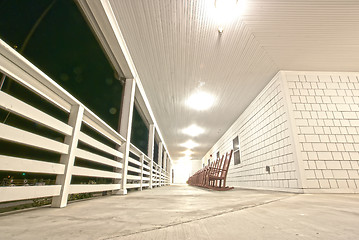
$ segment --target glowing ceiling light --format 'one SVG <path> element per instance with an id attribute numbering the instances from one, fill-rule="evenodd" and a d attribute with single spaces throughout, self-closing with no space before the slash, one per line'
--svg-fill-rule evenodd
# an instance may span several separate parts
<path id="1" fill-rule="evenodd" d="M 193 154 L 193 152 L 189 149 L 188 149 L 182 153 L 186 154 L 185 155 L 185 156 L 189 156 Z"/>
<path id="2" fill-rule="evenodd" d="M 199 91 L 190 96 L 190 97 L 187 101 L 187 105 L 192 108 L 200 111 L 209 109 L 213 105 L 215 100 L 214 96 L 208 93 L 201 91 Z"/>
<path id="3" fill-rule="evenodd" d="M 238 16 L 242 15 L 246 7 L 246 0 L 215 0 L 214 4 L 215 6 L 215 12 L 216 18 L 218 25 L 219 25 L 218 30 L 220 34 L 223 32 L 224 25 L 231 20 Z"/>
<path id="4" fill-rule="evenodd" d="M 192 124 L 192 125 L 182 130 L 183 133 L 189 135 L 193 137 L 197 136 L 203 133 L 204 133 L 204 129 L 194 124 Z"/>
<path id="5" fill-rule="evenodd" d="M 200 145 L 191 140 L 189 140 L 186 142 L 181 144 L 181 146 L 185 147 L 189 149 L 192 149 Z"/>

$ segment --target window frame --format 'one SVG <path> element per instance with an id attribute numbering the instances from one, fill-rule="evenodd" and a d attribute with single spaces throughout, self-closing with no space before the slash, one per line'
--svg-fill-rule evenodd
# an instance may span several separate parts
<path id="1" fill-rule="evenodd" d="M 241 155 L 240 138 L 238 134 L 232 141 L 233 147 L 233 159 L 234 165 L 238 165 L 242 163 L 241 159 Z"/>

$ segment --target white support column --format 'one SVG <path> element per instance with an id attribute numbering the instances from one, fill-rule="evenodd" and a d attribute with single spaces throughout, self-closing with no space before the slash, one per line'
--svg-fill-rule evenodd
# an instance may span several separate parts
<path id="1" fill-rule="evenodd" d="M 140 158 L 141 166 L 140 168 L 141 172 L 140 187 L 140 191 L 142 191 L 143 185 L 143 172 L 144 158 L 144 154 L 142 154 Z"/>
<path id="2" fill-rule="evenodd" d="M 166 170 L 167 166 L 167 153 L 165 150 L 164 154 L 163 163 L 163 169 L 164 177 L 167 176 Z M 163 185 L 166 185 L 166 179 L 163 180 Z"/>
<path id="3" fill-rule="evenodd" d="M 170 174 L 168 169 L 169 169 L 170 162 L 169 161 L 169 156 L 167 156 L 166 163 L 166 174 L 167 180 L 166 181 L 166 185 L 169 185 L 169 179 L 170 175 L 169 177 Z"/>
<path id="4" fill-rule="evenodd" d="M 170 159 L 169 158 L 168 165 L 168 178 L 169 178 L 168 183 L 170 186 L 171 182 L 171 178 L 172 166 Z"/>
<path id="5" fill-rule="evenodd" d="M 169 180 L 170 184 L 173 183 L 172 180 L 173 176 L 172 175 L 172 162 L 170 162 L 169 175 L 170 179 Z"/>
<path id="6" fill-rule="evenodd" d="M 122 104 L 120 124 L 120 134 L 126 139 L 126 143 L 121 146 L 120 149 L 124 156 L 122 163 L 123 167 L 122 170 L 121 189 L 115 192 L 118 194 L 122 194 L 123 195 L 128 193 L 126 188 L 127 180 L 128 162 L 130 147 L 130 142 L 132 123 L 133 113 L 135 94 L 135 87 L 136 83 L 134 79 L 126 79 L 124 91 L 124 95 Z"/>
<path id="7" fill-rule="evenodd" d="M 153 171 L 153 162 L 154 146 L 155 128 L 154 124 L 150 124 L 149 126 L 149 130 L 148 147 L 148 156 L 150 159 L 150 177 L 149 188 L 152 189 L 152 185 Z"/>
<path id="8" fill-rule="evenodd" d="M 159 179 L 159 183 L 158 181 L 159 185 L 158 184 L 159 188 L 162 184 L 161 176 L 162 174 L 162 169 L 163 153 L 163 143 L 161 142 L 159 142 L 158 147 L 158 163 Z"/>
<path id="9" fill-rule="evenodd" d="M 167 178 L 168 176 L 167 185 L 171 184 L 170 183 L 170 160 L 168 156 L 167 159 L 167 167 L 166 172 L 167 170 Z"/>
<path id="10" fill-rule="evenodd" d="M 75 154 L 78 142 L 79 133 L 80 131 L 83 117 L 84 109 L 81 105 L 76 105 L 72 106 L 69 118 L 68 124 L 73 127 L 72 134 L 71 136 L 66 136 L 64 142 L 65 144 L 69 145 L 69 150 L 67 154 L 63 154 L 60 159 L 60 163 L 65 165 L 65 169 L 64 174 L 57 175 L 56 181 L 56 185 L 61 185 L 60 195 L 53 197 L 52 202 L 52 207 L 57 207 L 61 208 L 66 206 L 67 204 L 69 187 L 71 182 L 72 174 L 72 169 L 74 164 L 75 158 Z"/>
<path id="11" fill-rule="evenodd" d="M 162 164 L 163 154 L 162 156 L 163 152 L 162 154 L 163 147 L 163 143 L 161 141 L 158 145 L 158 166 L 162 168 Z"/>

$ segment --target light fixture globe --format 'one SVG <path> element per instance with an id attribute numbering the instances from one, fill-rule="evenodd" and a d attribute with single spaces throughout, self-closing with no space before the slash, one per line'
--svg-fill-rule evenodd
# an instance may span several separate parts
<path id="1" fill-rule="evenodd" d="M 189 140 L 185 142 L 180 145 L 188 149 L 192 149 L 198 146 L 199 146 L 199 144 L 191 140 Z"/>
<path id="2" fill-rule="evenodd" d="M 246 7 L 246 0 L 216 0 L 214 1 L 215 11 L 215 16 L 218 26 L 218 32 L 220 35 L 223 34 L 224 28 L 224 26 L 232 20 L 241 15 Z"/>
<path id="3" fill-rule="evenodd" d="M 191 95 L 187 101 L 187 105 L 191 108 L 200 111 L 206 110 L 212 107 L 215 101 L 215 100 L 214 96 L 206 92 L 202 91 L 198 91 Z"/>
<path id="4" fill-rule="evenodd" d="M 204 133 L 204 129 L 200 127 L 195 124 L 193 124 L 188 127 L 182 130 L 182 133 L 186 134 L 190 136 L 195 137 L 199 135 Z"/>

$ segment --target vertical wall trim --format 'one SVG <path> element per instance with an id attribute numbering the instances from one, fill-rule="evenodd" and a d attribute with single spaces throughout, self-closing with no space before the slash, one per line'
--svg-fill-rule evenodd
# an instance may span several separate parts
<path id="1" fill-rule="evenodd" d="M 61 185 L 60 195 L 53 197 L 52 202 L 52 207 L 59 207 L 61 208 L 66 206 L 68 198 L 69 187 L 71 183 L 72 175 L 72 170 L 74 163 L 75 159 L 75 155 L 78 142 L 78 139 L 82 123 L 84 108 L 79 105 L 74 105 L 71 109 L 68 124 L 73 127 L 72 136 L 66 136 L 64 143 L 68 145 L 69 149 L 68 154 L 61 155 L 60 162 L 65 165 L 65 169 L 64 174 L 57 175 L 56 181 L 56 185 Z"/>
<path id="2" fill-rule="evenodd" d="M 296 125 L 294 116 L 294 112 L 290 96 L 288 82 L 287 84 L 286 72 L 281 71 L 279 76 L 280 80 L 280 85 L 282 89 L 285 111 L 288 121 L 289 137 L 290 135 L 291 144 L 293 147 L 293 158 L 295 163 L 296 171 L 298 182 L 298 186 L 301 190 L 307 188 L 306 178 L 303 160 L 301 152 L 300 143 L 298 137 L 298 133 Z"/>

